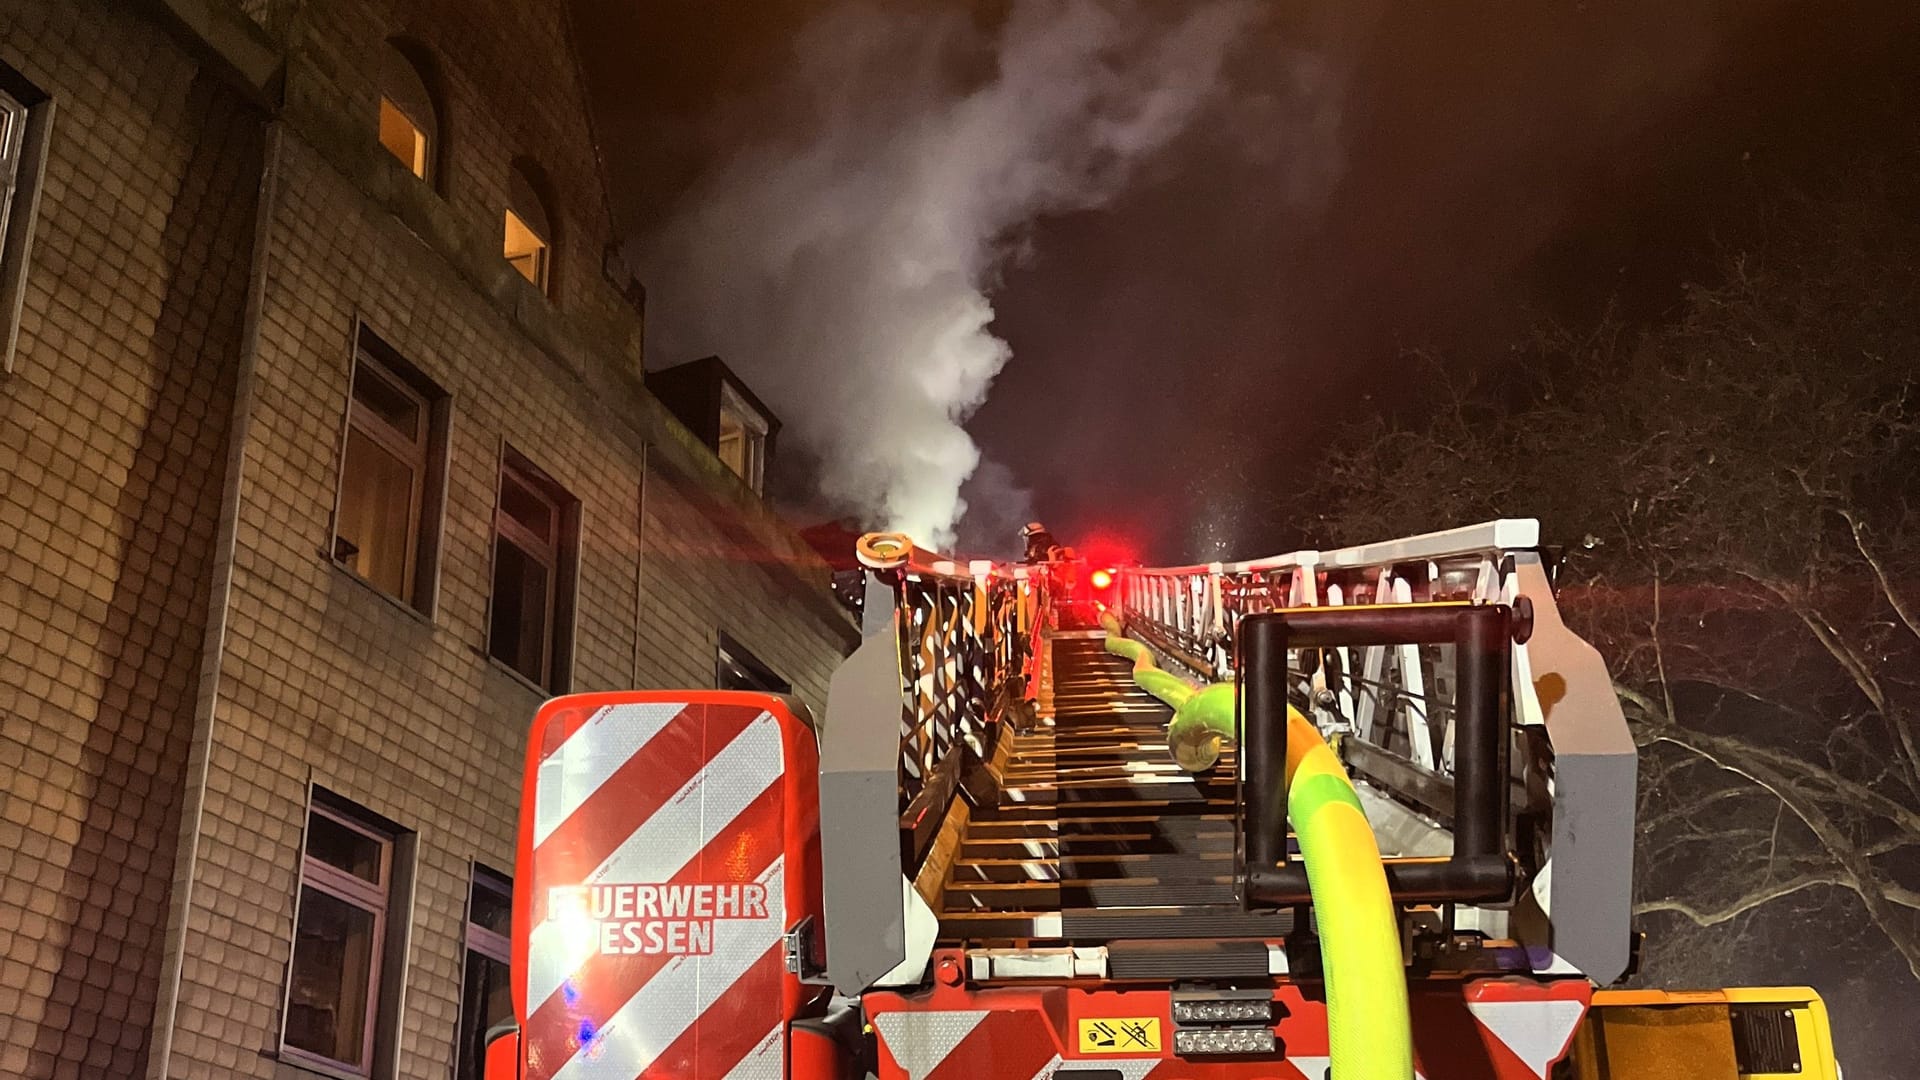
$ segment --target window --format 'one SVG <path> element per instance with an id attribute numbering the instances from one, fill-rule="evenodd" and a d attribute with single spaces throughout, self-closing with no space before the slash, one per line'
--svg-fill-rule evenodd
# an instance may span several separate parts
<path id="1" fill-rule="evenodd" d="M 719 636 L 717 688 L 723 690 L 734 690 L 781 694 L 791 693 L 791 684 L 776 674 L 723 631 Z"/>
<path id="2" fill-rule="evenodd" d="M 723 383 L 720 428 L 717 450 L 720 460 L 757 492 L 762 490 L 765 462 L 765 447 L 769 424 L 759 411 L 751 407 L 731 384 Z"/>
<path id="3" fill-rule="evenodd" d="M 11 372 L 28 265 L 53 109 L 53 101 L 10 68 L 0 64 L 0 373 Z"/>
<path id="4" fill-rule="evenodd" d="M 578 505 L 563 489 L 510 447 L 503 454 L 495 522 L 493 585 L 489 623 L 489 652 L 493 657 L 547 691 L 557 693 L 565 690 L 570 652 Z"/>
<path id="5" fill-rule="evenodd" d="M 359 1076 L 374 1070 L 383 1006 L 393 998 L 383 992 L 383 970 L 398 967 L 391 917 L 395 895 L 397 831 L 389 823 L 317 789 L 309 808 L 283 1027 L 283 1055 L 321 1063 Z"/>
<path id="6" fill-rule="evenodd" d="M 20 164 L 25 141 L 25 132 L 28 115 L 27 107 L 12 95 L 0 89 L 0 235 L 4 234 L 8 226 L 9 214 L 19 183 Z"/>
<path id="7" fill-rule="evenodd" d="M 437 556 L 437 534 L 444 488 L 446 434 L 450 407 L 447 397 L 363 328 L 359 333 L 352 377 L 332 548 L 334 560 L 375 587 L 425 613 L 430 613 Z"/>
<path id="8" fill-rule="evenodd" d="M 510 979 L 512 886 L 509 878 L 476 864 L 473 868 L 465 936 L 465 962 L 455 1080 L 481 1080 L 485 1054 L 485 1036 L 490 1028 L 512 1018 Z"/>
<path id="9" fill-rule="evenodd" d="M 439 113 L 424 60 L 426 52 L 416 44 L 401 38 L 387 42 L 382 58 L 378 120 L 378 133 L 380 144 L 417 178 L 432 181 L 439 133 Z"/>
<path id="10" fill-rule="evenodd" d="M 509 205 L 504 214 L 504 258 L 543 293 L 549 292 L 551 251 L 554 235 L 538 168 L 530 162 L 518 161 L 511 167 L 509 181 Z"/>
<path id="11" fill-rule="evenodd" d="M 383 146 L 417 177 L 424 179 L 427 173 L 428 151 L 429 140 L 424 129 L 390 98 L 383 95 L 380 102 L 379 123 L 379 137 Z"/>

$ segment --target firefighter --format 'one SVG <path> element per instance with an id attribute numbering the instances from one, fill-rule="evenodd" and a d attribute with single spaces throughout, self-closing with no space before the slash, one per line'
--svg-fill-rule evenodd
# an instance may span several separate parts
<path id="1" fill-rule="evenodd" d="M 1047 562 L 1056 546 L 1052 536 L 1042 523 L 1036 521 L 1027 523 L 1020 532 L 1024 543 L 1023 563 L 1031 565 Z"/>
<path id="2" fill-rule="evenodd" d="M 1080 570 L 1078 553 L 1072 547 L 1055 545 L 1051 550 L 1049 556 L 1054 587 L 1060 600 L 1065 603 L 1075 602 Z"/>

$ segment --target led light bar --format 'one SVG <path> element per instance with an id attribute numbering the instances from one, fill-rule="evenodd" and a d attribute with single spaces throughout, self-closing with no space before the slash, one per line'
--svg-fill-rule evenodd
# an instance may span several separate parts
<path id="1" fill-rule="evenodd" d="M 1211 1029 L 1179 1030 L 1174 1034 L 1174 1050 L 1181 1056 L 1270 1053 L 1275 1049 L 1276 1041 L 1273 1031 L 1267 1028 L 1221 1028 Z"/>
<path id="2" fill-rule="evenodd" d="M 1177 1023 L 1255 1021 L 1270 1021 L 1272 1016 L 1271 999 L 1254 1000 L 1196 1000 L 1174 1001 L 1172 1008 L 1172 1017 Z"/>

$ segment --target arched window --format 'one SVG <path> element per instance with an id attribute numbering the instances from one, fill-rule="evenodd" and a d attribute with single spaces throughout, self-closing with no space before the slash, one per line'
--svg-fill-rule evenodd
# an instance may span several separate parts
<path id="1" fill-rule="evenodd" d="M 544 293 L 550 291 L 550 263 L 555 236 L 545 194 L 546 185 L 537 165 L 523 159 L 514 162 L 510 170 L 508 197 L 509 203 L 504 215 L 504 258 Z"/>
<path id="2" fill-rule="evenodd" d="M 430 182 L 440 137 L 440 118 L 426 53 L 416 43 L 397 38 L 388 41 L 383 51 L 380 76 L 379 137 L 381 144 L 415 176 Z"/>

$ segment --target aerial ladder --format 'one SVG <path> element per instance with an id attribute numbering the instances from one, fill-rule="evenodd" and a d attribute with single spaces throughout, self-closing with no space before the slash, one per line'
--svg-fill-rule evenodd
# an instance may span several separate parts
<path id="1" fill-rule="evenodd" d="M 695 1080 L 1181 1080 L 1715 1080 L 1838 1077 L 1824 1005 L 1811 988 L 1621 990 L 1638 954 L 1630 919 L 1636 753 L 1601 657 L 1561 621 L 1535 521 L 1507 520 L 1354 548 L 1172 568 L 950 561 L 885 533 L 862 537 L 864 641 L 833 675 L 824 718 L 785 696 L 713 691 L 589 693 L 550 700 L 532 723 L 520 820 L 512 955 L 514 1020 L 489 1034 L 486 1080 L 683 1077 Z"/>

